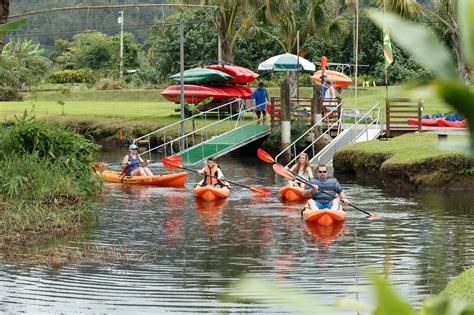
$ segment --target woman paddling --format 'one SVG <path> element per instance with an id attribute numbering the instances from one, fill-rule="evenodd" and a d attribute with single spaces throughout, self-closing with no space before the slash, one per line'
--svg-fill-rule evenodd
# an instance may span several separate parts
<path id="1" fill-rule="evenodd" d="M 138 154 L 138 146 L 132 143 L 129 147 L 129 154 L 124 156 L 121 163 L 123 171 L 124 176 L 153 176 L 153 173 L 148 169 L 149 161 L 144 161 Z M 143 164 L 143 167 L 140 167 L 140 164 Z"/>
<path id="2" fill-rule="evenodd" d="M 298 157 L 297 161 L 290 170 L 294 173 L 308 180 L 309 181 L 314 177 L 312 171 L 309 161 L 309 156 L 305 153 L 301 153 Z M 305 184 L 297 180 L 293 181 L 291 180 L 287 183 L 292 186 L 298 186 L 304 188 Z"/>

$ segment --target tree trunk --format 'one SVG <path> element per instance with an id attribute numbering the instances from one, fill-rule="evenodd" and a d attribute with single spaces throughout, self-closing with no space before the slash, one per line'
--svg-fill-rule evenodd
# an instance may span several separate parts
<path id="1" fill-rule="evenodd" d="M 296 98 L 297 96 L 297 84 L 296 75 L 296 71 L 288 71 L 287 77 L 289 81 L 290 89 L 290 98 Z"/>
<path id="2" fill-rule="evenodd" d="M 7 23 L 9 14 L 9 4 L 10 0 L 0 0 L 0 25 Z M 4 45 L 5 45 L 3 36 L 1 36 L 0 39 L 0 52 L 2 52 Z"/>
<path id="3" fill-rule="evenodd" d="M 290 109 L 290 86 L 289 79 L 285 78 L 281 83 L 281 89 L 280 87 L 281 95 L 281 151 L 287 149 L 282 156 L 283 160 L 287 162 L 291 160 L 291 151 L 289 147 L 291 140 L 291 132 Z"/>
<path id="4" fill-rule="evenodd" d="M 234 56 L 230 46 L 230 39 L 227 38 L 226 30 L 226 26 L 223 20 L 222 14 L 218 9 L 217 11 L 217 26 L 219 34 L 219 38 L 220 42 L 218 44 L 220 45 L 222 56 L 222 61 L 230 63 L 234 63 Z"/>
<path id="5" fill-rule="evenodd" d="M 469 86 L 470 82 L 470 71 L 469 67 L 465 62 L 462 56 L 462 54 L 459 48 L 459 44 L 456 43 L 458 42 L 454 42 L 454 50 L 456 57 L 458 68 L 462 79 L 466 86 Z"/>

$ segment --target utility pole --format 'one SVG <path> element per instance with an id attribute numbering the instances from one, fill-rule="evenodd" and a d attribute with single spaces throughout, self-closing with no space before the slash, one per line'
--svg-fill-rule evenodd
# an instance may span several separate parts
<path id="1" fill-rule="evenodd" d="M 184 24 L 182 20 L 181 19 L 179 25 L 180 47 L 180 114 L 181 124 L 180 122 L 181 136 L 183 137 L 180 142 L 181 146 L 180 151 L 184 150 L 185 139 L 184 138 L 185 133 L 184 126 L 185 111 L 184 100 Z"/>
<path id="2" fill-rule="evenodd" d="M 121 26 L 120 39 L 120 64 L 119 68 L 120 78 L 121 80 L 123 76 L 123 39 L 124 21 L 124 11 L 119 11 L 120 16 L 119 14 L 118 22 Z"/>

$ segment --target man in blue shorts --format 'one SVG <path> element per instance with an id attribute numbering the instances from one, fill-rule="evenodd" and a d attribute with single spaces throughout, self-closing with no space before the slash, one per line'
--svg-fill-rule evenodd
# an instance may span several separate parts
<path id="1" fill-rule="evenodd" d="M 269 99 L 268 94 L 263 82 L 259 82 L 258 87 L 258 88 L 253 91 L 251 98 L 256 100 L 255 101 L 256 105 L 257 125 L 259 125 L 261 121 L 263 125 L 264 124 L 266 123 L 266 106 L 267 102 Z M 261 115 L 262 116 L 263 116 L 262 120 L 260 120 Z"/>
<path id="2" fill-rule="evenodd" d="M 328 177 L 327 171 L 327 165 L 321 164 L 316 167 L 316 177 L 311 180 L 313 186 L 302 193 L 304 197 L 311 195 L 311 198 L 308 202 L 310 209 L 314 210 L 323 209 L 338 210 L 340 206 L 340 200 L 344 203 L 349 204 L 349 200 L 347 200 L 342 188 L 338 182 L 334 177 Z M 321 190 L 327 193 L 324 193 L 319 190 Z"/>

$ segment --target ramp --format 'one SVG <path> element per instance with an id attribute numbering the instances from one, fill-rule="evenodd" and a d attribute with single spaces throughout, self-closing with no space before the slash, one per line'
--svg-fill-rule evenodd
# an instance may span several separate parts
<path id="1" fill-rule="evenodd" d="M 218 157 L 230 152 L 247 144 L 270 134 L 270 127 L 267 125 L 244 125 L 218 136 L 212 138 L 202 143 L 193 146 L 176 154 L 183 157 L 183 162 L 193 165 L 205 160 L 211 156 Z"/>

